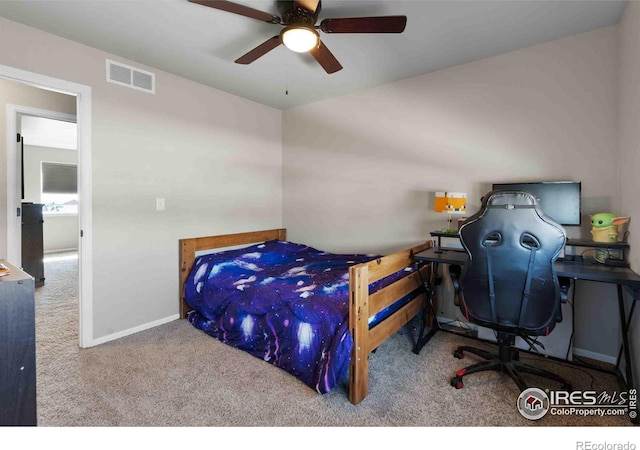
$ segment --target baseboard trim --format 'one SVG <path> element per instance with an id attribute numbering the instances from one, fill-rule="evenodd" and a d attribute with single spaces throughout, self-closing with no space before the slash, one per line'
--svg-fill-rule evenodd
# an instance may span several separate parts
<path id="1" fill-rule="evenodd" d="M 65 252 L 78 251 L 78 248 L 76 247 L 74 248 L 57 249 L 51 250 L 47 250 L 43 252 L 45 255 L 48 254 L 52 254 L 56 253 Z"/>
<path id="2" fill-rule="evenodd" d="M 171 322 L 180 318 L 180 314 L 176 314 L 171 316 L 141 325 L 125 330 L 105 336 L 93 340 L 88 347 L 91 347 L 122 338 L 123 337 L 130 335 L 152 328 Z"/>
<path id="3" fill-rule="evenodd" d="M 573 350 L 573 355 L 578 356 L 584 357 L 614 365 L 616 364 L 616 357 L 602 354 L 574 347 Z"/>

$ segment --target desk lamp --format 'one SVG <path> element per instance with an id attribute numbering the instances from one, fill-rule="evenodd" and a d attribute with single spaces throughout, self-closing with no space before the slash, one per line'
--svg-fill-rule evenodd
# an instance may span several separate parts
<path id="1" fill-rule="evenodd" d="M 456 214 L 464 215 L 466 212 L 466 193 L 458 192 L 436 192 L 435 196 L 434 209 L 435 212 L 442 213 L 446 212 L 448 217 L 448 224 L 446 229 L 442 230 L 443 232 L 455 234 L 459 231 L 452 226 L 452 215 Z"/>

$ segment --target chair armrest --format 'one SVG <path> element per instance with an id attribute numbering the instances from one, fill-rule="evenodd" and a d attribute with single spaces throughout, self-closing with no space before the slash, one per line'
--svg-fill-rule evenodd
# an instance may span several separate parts
<path id="1" fill-rule="evenodd" d="M 560 288 L 560 298 L 562 303 L 566 303 L 568 298 L 568 294 L 571 284 L 571 278 L 563 277 L 558 277 Z"/>
<path id="2" fill-rule="evenodd" d="M 454 303 L 456 306 L 460 306 L 459 292 L 460 284 L 460 278 L 462 269 L 460 265 L 455 264 L 451 264 L 449 267 L 449 272 L 452 282 L 454 290 Z"/>

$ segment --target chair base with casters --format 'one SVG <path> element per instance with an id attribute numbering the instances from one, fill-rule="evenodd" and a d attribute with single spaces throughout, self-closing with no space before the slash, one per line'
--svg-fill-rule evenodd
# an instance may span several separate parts
<path id="1" fill-rule="evenodd" d="M 462 359 L 465 352 L 472 353 L 485 359 L 485 360 L 457 371 L 454 377 L 450 381 L 451 385 L 457 389 L 463 388 L 463 378 L 474 373 L 491 370 L 505 373 L 511 377 L 522 392 L 529 387 L 520 373 L 527 373 L 547 378 L 556 381 L 561 384 L 561 390 L 572 391 L 572 383 L 556 374 L 547 370 L 541 369 L 519 361 L 519 351 L 514 347 L 515 339 L 515 335 L 502 332 L 497 332 L 497 339 L 499 350 L 497 355 L 491 353 L 477 348 L 466 346 L 459 346 L 453 353 L 456 358 Z"/>

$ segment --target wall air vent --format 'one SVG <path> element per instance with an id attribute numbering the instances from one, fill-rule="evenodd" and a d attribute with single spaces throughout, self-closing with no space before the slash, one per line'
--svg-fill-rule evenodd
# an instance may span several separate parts
<path id="1" fill-rule="evenodd" d="M 121 63 L 106 59 L 106 81 L 112 83 L 151 93 L 155 93 L 155 74 Z"/>

